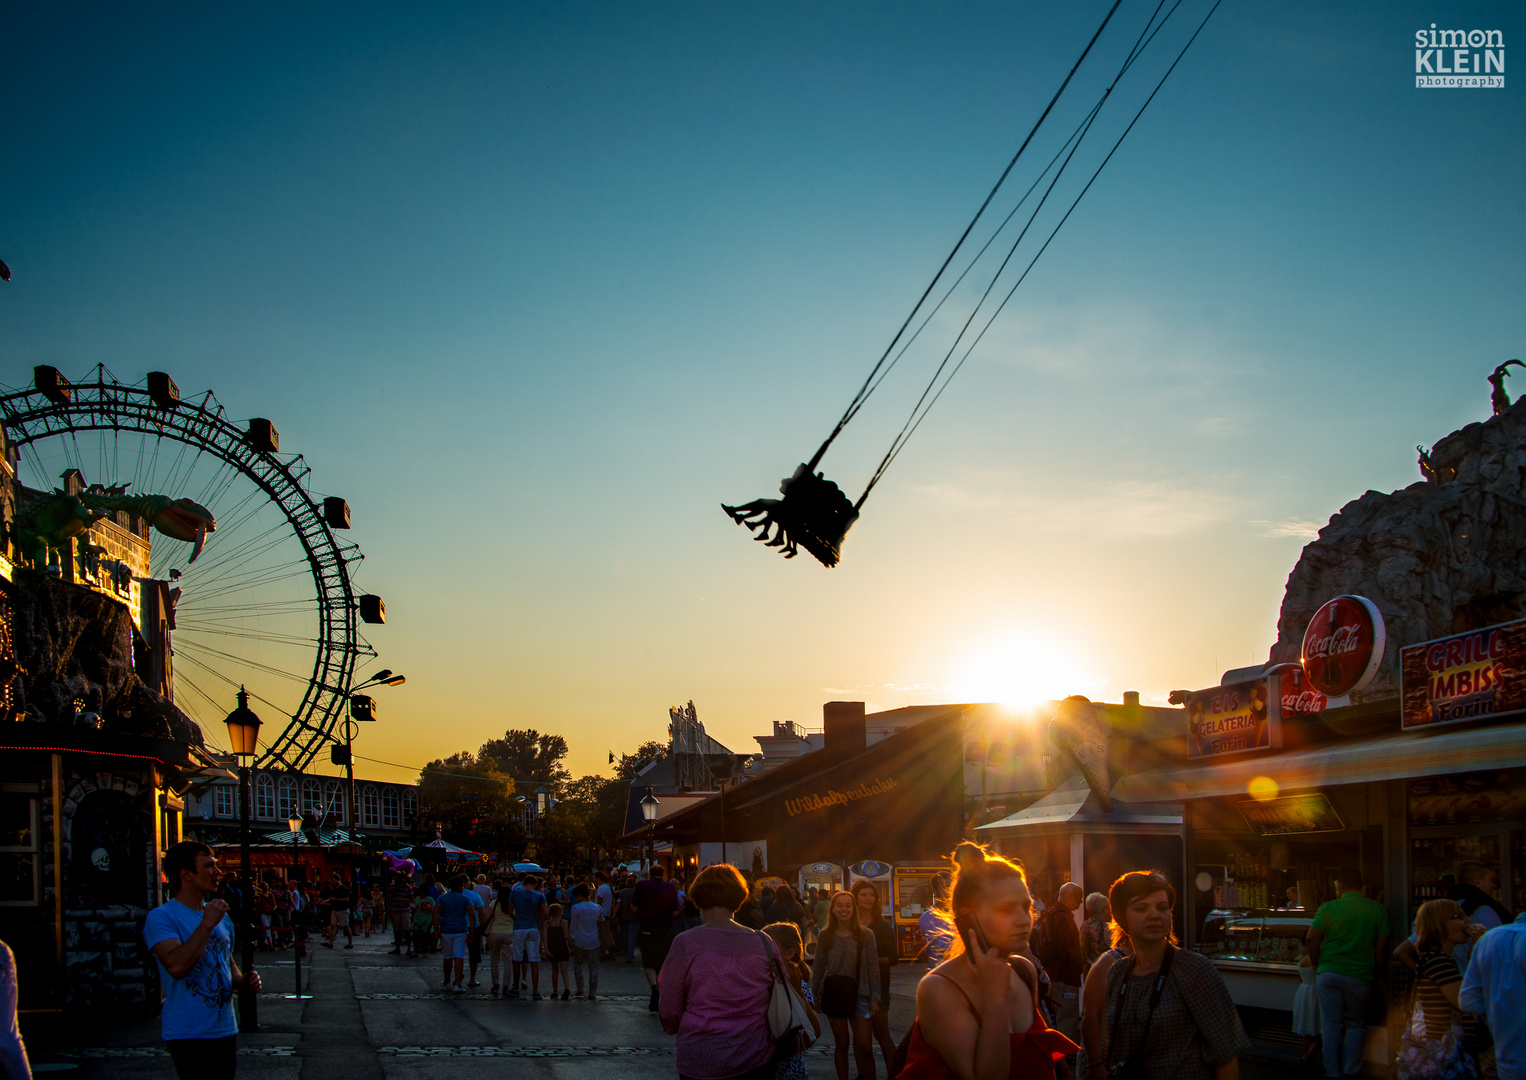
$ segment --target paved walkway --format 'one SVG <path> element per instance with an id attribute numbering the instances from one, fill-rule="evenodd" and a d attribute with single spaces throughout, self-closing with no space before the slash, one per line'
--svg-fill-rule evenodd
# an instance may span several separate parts
<path id="1" fill-rule="evenodd" d="M 317 948 L 313 963 L 303 965 L 312 999 L 299 1003 L 279 995 L 292 993 L 294 973 L 289 954 L 260 954 L 256 960 L 266 987 L 260 1005 L 261 1031 L 240 1037 L 239 1076 L 249 1080 L 482 1080 L 484 1068 L 509 1068 L 516 1077 L 605 1080 L 675 1077 L 673 1042 L 648 1010 L 644 976 L 636 965 L 603 964 L 599 1001 L 502 1000 L 489 995 L 486 967 L 479 973 L 483 986 L 464 995 L 441 993 L 439 958 L 411 960 L 389 954 L 389 941 L 358 939 L 353 950 Z M 109 1028 L 75 1027 L 71 1043 L 46 1046 L 34 1039 L 30 1049 L 39 1072 L 55 1071 L 84 1080 L 171 1080 L 175 1072 L 159 1041 L 156 1020 Z M 900 965 L 893 969 L 891 1029 L 897 1039 L 908 1029 L 914 1016 L 916 983 L 926 968 Z M 810 1077 L 825 1080 L 834 1077 L 830 1032 L 807 1057 Z M 1241 1073 L 1249 1080 L 1289 1075 L 1285 1070 L 1249 1067 Z M 484 1058 L 513 1058 L 491 1066 Z M 549 977 L 541 985 L 549 995 Z"/>

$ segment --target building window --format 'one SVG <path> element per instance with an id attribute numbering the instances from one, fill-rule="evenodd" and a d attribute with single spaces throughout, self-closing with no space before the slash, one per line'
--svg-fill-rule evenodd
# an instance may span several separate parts
<path id="1" fill-rule="evenodd" d="M 402 811 L 403 815 L 402 828 L 413 828 L 417 817 L 417 793 L 412 790 L 404 790 L 402 797 Z"/>
<path id="2" fill-rule="evenodd" d="M 254 790 L 254 817 L 264 820 L 273 820 L 275 816 L 275 785 L 271 776 L 267 774 L 260 774 L 255 781 Z"/>
<path id="3" fill-rule="evenodd" d="M 389 787 L 382 790 L 382 827 L 396 830 L 399 826 L 399 798 L 396 788 Z"/>
<path id="4" fill-rule="evenodd" d="M 365 826 L 376 826 L 379 822 L 379 794 L 375 785 L 368 784 L 362 789 L 361 798 L 362 822 Z"/>
<path id="5" fill-rule="evenodd" d="M 324 784 L 323 793 L 323 802 L 329 819 L 337 825 L 348 822 L 345 810 L 345 797 L 343 785 L 337 780 L 329 780 Z"/>
<path id="6" fill-rule="evenodd" d="M 304 814 L 320 815 L 322 807 L 321 785 L 318 780 L 309 778 L 303 780 L 301 787 L 302 810 Z"/>
<path id="7" fill-rule="evenodd" d="M 236 790 L 232 785 L 216 785 L 213 790 L 215 815 L 220 818 L 232 818 L 237 814 L 236 801 Z"/>
<path id="8" fill-rule="evenodd" d="M 298 782 L 293 776 L 282 776 L 278 782 L 277 809 L 278 820 L 286 820 L 290 818 L 297 803 Z"/>
<path id="9" fill-rule="evenodd" d="M 39 893 L 38 849 L 38 799 L 26 792 L 0 791 L 0 906 L 33 906 L 38 903 Z"/>

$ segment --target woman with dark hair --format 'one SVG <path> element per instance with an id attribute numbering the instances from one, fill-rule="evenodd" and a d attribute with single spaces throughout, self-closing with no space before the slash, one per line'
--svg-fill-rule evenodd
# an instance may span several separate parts
<path id="1" fill-rule="evenodd" d="M 1047 1027 L 1038 1008 L 1036 971 L 1028 960 L 1013 954 L 1025 949 L 1033 927 L 1032 900 L 1021 865 L 966 841 L 953 854 L 954 871 L 951 885 L 936 913 L 951 931 L 948 957 L 923 978 L 917 990 L 917 1017 L 908 1040 L 905 1064 L 896 1077 L 903 1080 L 1055 1080 L 1055 1063 L 1078 1049 L 1069 1039 Z"/>
<path id="2" fill-rule="evenodd" d="M 770 922 L 787 922 L 795 924 L 797 928 L 803 928 L 808 918 L 806 910 L 795 896 L 793 890 L 787 885 L 781 885 L 775 891 L 773 904 L 768 908 L 767 917 Z"/>
<path id="3" fill-rule="evenodd" d="M 675 937 L 659 973 L 659 1014 L 664 1030 L 677 1036 L 676 1061 L 681 1080 L 773 1080 L 775 1049 L 766 1017 L 781 956 L 769 936 L 737 923 L 732 917 L 747 895 L 746 881 L 733 865 L 717 864 L 700 871 L 689 890 L 701 914 L 702 924 Z"/>
<path id="4" fill-rule="evenodd" d="M 1088 974 L 1084 993 L 1086 1014 L 1098 1018 L 1096 1046 L 1087 1036 L 1087 1080 L 1146 1078 L 1153 1080 L 1237 1080 L 1239 1055 L 1249 1045 L 1224 981 L 1212 962 L 1198 954 L 1176 948 L 1172 924 L 1176 892 L 1162 873 L 1136 871 L 1119 876 L 1109 891 L 1109 905 L 1114 925 L 1114 949 L 1099 959 Z"/>
<path id="5" fill-rule="evenodd" d="M 828 1017 L 834 1035 L 834 1063 L 839 1080 L 848 1080 L 849 1036 L 859 1078 L 874 1080 L 875 1072 L 871 1016 L 879 1010 L 879 987 L 880 969 L 874 935 L 861 925 L 852 893 L 842 891 L 832 894 L 828 922 L 817 943 L 810 988 L 815 1002 Z"/>

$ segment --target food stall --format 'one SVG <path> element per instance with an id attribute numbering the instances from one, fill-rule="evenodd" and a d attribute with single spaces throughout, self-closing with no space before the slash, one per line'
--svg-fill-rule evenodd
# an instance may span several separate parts
<path id="1" fill-rule="evenodd" d="M 943 883 L 948 880 L 950 872 L 948 861 L 898 864 L 891 872 L 893 907 L 891 915 L 896 936 L 899 957 L 905 961 L 914 958 L 922 951 L 923 943 L 919 922 L 924 912 L 933 908 L 941 897 L 942 888 L 935 879 L 941 874 Z"/>

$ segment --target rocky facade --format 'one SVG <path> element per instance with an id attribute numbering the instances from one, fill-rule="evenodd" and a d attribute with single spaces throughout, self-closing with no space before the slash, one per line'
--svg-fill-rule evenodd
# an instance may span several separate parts
<path id="1" fill-rule="evenodd" d="M 133 621 L 127 605 L 90 589 L 65 582 L 33 570 L 17 570 L 11 592 L 17 660 L 23 671 L 19 704 L 30 721 L 73 723 L 76 701 L 82 702 L 81 711 L 100 714 L 105 730 L 203 745 L 200 729 L 189 717 L 143 683 L 134 670 Z"/>
<path id="2" fill-rule="evenodd" d="M 1336 595 L 1355 594 L 1370 598 L 1383 613 L 1389 644 L 1375 682 L 1351 698 L 1357 703 L 1400 696 L 1399 651 L 1402 646 L 1521 617 L 1526 599 L 1526 403 L 1525 399 L 1498 416 L 1467 426 L 1439 441 L 1429 454 L 1428 478 L 1392 493 L 1370 491 L 1343 507 L 1303 552 L 1289 578 L 1278 622 L 1278 639 L 1270 653 L 1270 663 L 1298 661 L 1305 627 L 1319 606 Z"/>

